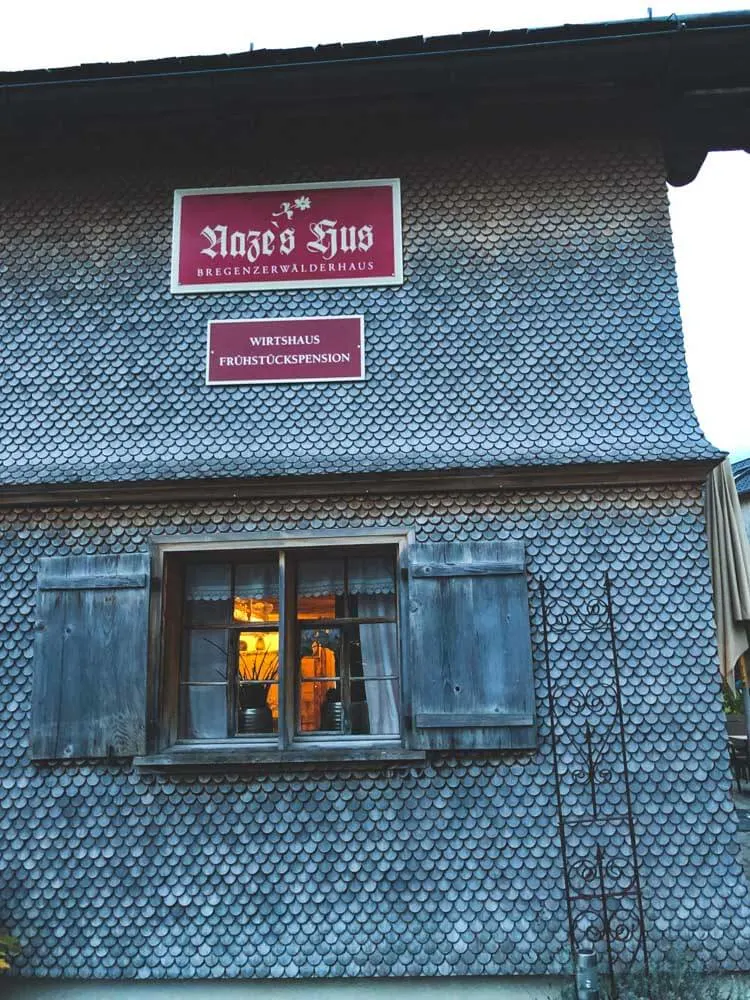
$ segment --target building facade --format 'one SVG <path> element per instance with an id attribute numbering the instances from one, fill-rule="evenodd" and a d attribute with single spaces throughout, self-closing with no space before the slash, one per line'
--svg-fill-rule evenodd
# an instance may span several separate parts
<path id="1" fill-rule="evenodd" d="M 704 439 L 689 405 L 667 207 L 662 137 L 631 96 L 582 111 L 575 96 L 595 59 L 572 71 L 563 127 L 547 89 L 527 116 L 505 105 L 469 38 L 372 51 L 399 61 L 388 88 L 354 46 L 304 63 L 252 53 L 222 67 L 210 59 L 56 76 L 47 91 L 28 73 L 9 78 L 5 128 L 19 154 L 3 167 L 0 311 L 3 332 L 2 409 L 3 830 L 0 920 L 22 940 L 10 996 L 42 996 L 47 981 L 69 979 L 70 996 L 106 995 L 114 980 L 200 980 L 208 997 L 214 980 L 342 980 L 353 996 L 361 979 L 469 976 L 477 991 L 493 977 L 566 974 L 572 942 L 606 940 L 600 911 L 569 902 L 587 858 L 603 857 L 613 922 L 637 954 L 639 905 L 651 954 L 690 948 L 711 971 L 746 965 L 748 894 L 737 856 L 704 535 L 702 480 L 721 455 Z M 315 184 L 399 179 L 403 282 L 182 293 L 170 289 L 174 191 L 283 185 L 314 202 Z M 354 316 L 364 317 L 364 379 L 207 385 L 206 328 L 209 321 Z M 453 63 L 465 90 L 443 104 L 438 77 Z M 505 73 L 528 89 L 508 36 Z M 440 54 L 439 73 L 417 68 L 427 52 Z M 585 831 L 561 828 L 594 813 Z M 616 44 L 601 30 L 601 59 Z"/>

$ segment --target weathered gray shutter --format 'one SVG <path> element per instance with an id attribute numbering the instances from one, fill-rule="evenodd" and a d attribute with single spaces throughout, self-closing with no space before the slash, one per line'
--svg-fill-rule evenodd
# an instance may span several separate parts
<path id="1" fill-rule="evenodd" d="M 54 557 L 42 559 L 38 577 L 37 617 L 32 700 L 31 758 L 46 759 L 80 757 L 128 756 L 145 752 L 146 681 L 149 585 L 149 554 L 124 554 L 120 555 Z"/>
<path id="2" fill-rule="evenodd" d="M 522 749 L 536 746 L 535 705 L 523 542 L 434 542 L 409 546 L 408 553 L 408 631 L 404 694 L 407 744 L 413 747 L 440 749 Z"/>

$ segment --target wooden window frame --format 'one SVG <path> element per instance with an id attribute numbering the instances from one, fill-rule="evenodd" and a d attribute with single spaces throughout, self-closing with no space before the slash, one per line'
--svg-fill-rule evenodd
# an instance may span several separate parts
<path id="1" fill-rule="evenodd" d="M 366 529 L 344 533 L 324 530 L 281 533 L 242 533 L 213 536 L 153 536 L 149 541 L 151 557 L 151 589 L 149 639 L 147 753 L 134 761 L 143 770 L 203 770 L 325 762 L 397 764 L 425 760 L 425 751 L 406 749 L 404 726 L 404 679 L 407 644 L 404 637 L 404 590 L 399 569 L 414 538 L 412 530 Z M 393 547 L 396 554 L 396 586 L 399 645 L 400 733 L 392 736 L 296 734 L 294 699 L 298 679 L 280 683 L 280 694 L 286 701 L 279 714 L 286 721 L 272 740 L 237 735 L 214 741 L 181 739 L 178 732 L 179 654 L 183 594 L 179 579 L 189 558 L 198 554 L 227 555 L 243 552 L 250 554 L 272 551 L 279 553 L 281 570 L 280 585 L 284 599 L 280 602 L 279 629 L 283 650 L 284 670 L 293 669 L 296 626 L 293 587 L 286 586 L 287 553 L 311 549 L 333 551 L 342 548 Z"/>

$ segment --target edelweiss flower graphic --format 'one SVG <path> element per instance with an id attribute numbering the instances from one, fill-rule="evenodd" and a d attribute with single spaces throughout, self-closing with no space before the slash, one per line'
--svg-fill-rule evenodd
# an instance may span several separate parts
<path id="1" fill-rule="evenodd" d="M 301 211 L 308 210 L 311 206 L 311 199 L 307 196 L 301 196 L 294 200 L 294 208 L 291 202 L 287 201 L 282 202 L 278 211 L 271 213 L 273 219 L 284 215 L 288 220 L 292 220 L 294 216 L 294 210 L 297 209 Z M 273 221 L 273 224 L 277 229 L 279 224 Z"/>

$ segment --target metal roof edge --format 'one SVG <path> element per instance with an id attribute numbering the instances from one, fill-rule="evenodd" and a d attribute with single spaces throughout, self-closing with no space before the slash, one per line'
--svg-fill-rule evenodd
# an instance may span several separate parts
<path id="1" fill-rule="evenodd" d="M 478 31 L 445 36 L 402 38 L 285 49 L 259 49 L 241 53 L 171 57 L 159 59 L 0 72 L 0 91 L 86 84 L 202 76 L 340 65 L 412 60 L 569 46 L 577 47 L 599 43 L 660 39 L 684 33 L 694 36 L 704 32 L 750 31 L 750 10 L 736 12 L 603 22 L 491 31 Z"/>

